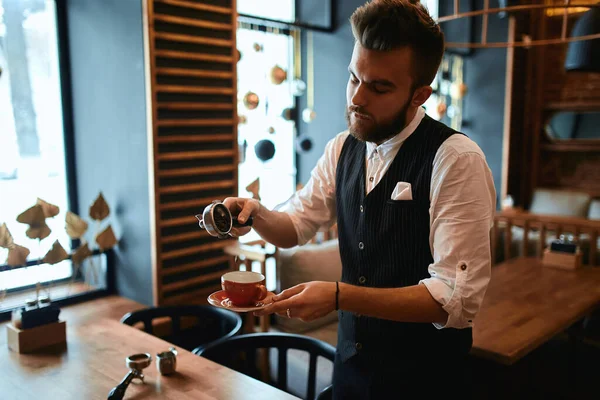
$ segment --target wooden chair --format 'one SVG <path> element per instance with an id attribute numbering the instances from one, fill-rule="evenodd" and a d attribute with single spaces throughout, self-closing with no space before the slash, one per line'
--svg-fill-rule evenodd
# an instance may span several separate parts
<path id="1" fill-rule="evenodd" d="M 299 393 L 292 393 L 288 385 L 288 350 L 292 349 L 305 351 L 309 353 L 309 367 L 306 394 L 305 399 L 315 399 L 317 395 L 316 391 L 317 387 L 317 357 L 322 357 L 333 362 L 335 357 L 335 348 L 328 343 L 307 336 L 285 333 L 257 333 L 236 336 L 221 340 L 206 346 L 200 350 L 194 350 L 193 353 L 250 376 L 258 379 L 265 376 L 264 371 L 260 371 L 256 364 L 256 351 L 260 349 L 277 349 L 277 373 L 273 380 L 268 379 L 268 383 L 286 392 L 297 395 Z"/>
<path id="2" fill-rule="evenodd" d="M 173 344 L 189 351 L 201 348 L 208 343 L 225 338 L 232 337 L 240 332 L 242 325 L 242 319 L 238 314 L 231 311 L 206 305 L 186 305 L 178 306 L 151 307 L 131 312 L 123 316 L 119 322 L 132 326 L 142 323 L 142 329 L 148 334 L 159 337 Z"/>
<path id="3" fill-rule="evenodd" d="M 491 233 L 492 253 L 492 259 L 493 263 L 509 259 L 520 254 L 513 254 L 513 227 L 519 227 L 522 231 L 519 253 L 525 256 L 530 255 L 530 240 L 535 237 L 535 255 L 541 258 L 548 244 L 548 237 L 558 237 L 562 234 L 572 235 L 576 240 L 584 245 L 584 253 L 583 262 L 592 266 L 598 264 L 598 239 L 600 231 L 600 220 L 594 220 L 583 218 L 536 214 L 523 211 L 503 211 L 496 214 L 494 220 L 494 226 Z"/>

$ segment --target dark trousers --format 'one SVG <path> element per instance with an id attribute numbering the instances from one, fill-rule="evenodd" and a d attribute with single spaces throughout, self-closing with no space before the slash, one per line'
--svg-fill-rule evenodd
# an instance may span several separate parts
<path id="1" fill-rule="evenodd" d="M 380 361 L 376 362 L 368 362 L 358 356 L 353 357 L 343 363 L 336 353 L 333 375 L 333 400 L 402 399 L 438 399 L 447 394 L 457 394 L 460 399 L 472 399 L 471 373 L 468 356 L 454 357 L 448 359 L 438 358 L 432 359 L 425 356 L 417 362 L 404 362 L 400 359 L 389 362 Z"/>

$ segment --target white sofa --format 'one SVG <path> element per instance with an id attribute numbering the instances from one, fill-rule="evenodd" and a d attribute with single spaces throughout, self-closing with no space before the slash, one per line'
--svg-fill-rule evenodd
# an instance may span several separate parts
<path id="1" fill-rule="evenodd" d="M 319 244 L 308 244 L 288 249 L 279 249 L 277 257 L 277 293 L 298 284 L 313 281 L 340 281 L 342 268 L 337 239 L 332 239 Z M 288 332 L 304 333 L 337 322 L 337 313 L 333 312 L 320 319 L 309 322 L 304 322 L 298 319 L 275 316 L 277 327 Z"/>

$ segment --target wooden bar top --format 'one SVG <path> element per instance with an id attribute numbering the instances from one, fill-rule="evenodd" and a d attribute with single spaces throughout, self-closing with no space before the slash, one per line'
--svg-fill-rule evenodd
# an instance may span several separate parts
<path id="1" fill-rule="evenodd" d="M 67 322 L 67 350 L 50 351 L 33 354 L 19 354 L 10 350 L 6 344 L 6 325 L 0 323 L 0 399 L 67 399 L 104 400 L 112 388 L 116 386 L 128 372 L 125 362 L 127 356 L 137 353 L 150 353 L 153 358 L 151 365 L 144 370 L 145 383 L 131 382 L 124 399 L 293 399 L 296 398 L 276 388 L 178 348 L 177 363 L 177 373 L 167 376 L 161 376 L 156 369 L 156 353 L 168 350 L 171 345 L 159 338 L 147 334 L 135 328 L 119 323 L 119 319 L 126 313 L 145 306 L 133 301 L 115 296 L 63 308 L 59 317 Z"/>
<path id="2" fill-rule="evenodd" d="M 509 260 L 492 268 L 492 276 L 480 311 L 474 323 L 472 354 L 497 361 L 507 365 L 511 365 L 539 346 L 591 312 L 596 306 L 600 305 L 600 268 L 586 267 L 573 271 L 543 266 L 540 259 L 522 257 Z"/>

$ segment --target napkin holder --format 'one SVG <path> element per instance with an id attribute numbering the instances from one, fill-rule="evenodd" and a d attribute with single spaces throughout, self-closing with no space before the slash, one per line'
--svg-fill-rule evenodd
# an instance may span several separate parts
<path id="1" fill-rule="evenodd" d="M 542 263 L 544 266 L 563 269 L 568 270 L 576 270 L 581 268 L 582 262 L 582 254 L 578 249 L 573 253 L 553 250 L 548 248 L 543 252 Z"/>
<path id="2" fill-rule="evenodd" d="M 37 301 L 28 301 L 28 306 L 24 309 L 16 309 L 13 313 L 11 323 L 7 324 L 7 343 L 9 348 L 18 353 L 31 353 L 51 347 L 56 348 L 66 346 L 66 322 L 59 320 L 60 309 L 54 305 L 50 304 L 48 298 L 42 304 L 41 308 L 33 304 Z"/>
<path id="3" fill-rule="evenodd" d="M 14 351 L 21 354 L 26 353 L 31 353 L 52 347 L 66 347 L 66 321 L 58 321 L 27 329 L 20 329 L 16 327 L 11 323 L 7 324 L 7 343 L 9 348 Z"/>

